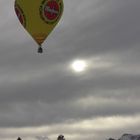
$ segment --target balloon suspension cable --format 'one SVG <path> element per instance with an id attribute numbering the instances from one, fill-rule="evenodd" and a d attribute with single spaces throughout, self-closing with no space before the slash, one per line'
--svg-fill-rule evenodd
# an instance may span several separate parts
<path id="1" fill-rule="evenodd" d="M 41 46 L 39 46 L 38 51 L 38 53 L 43 53 L 43 50 Z"/>

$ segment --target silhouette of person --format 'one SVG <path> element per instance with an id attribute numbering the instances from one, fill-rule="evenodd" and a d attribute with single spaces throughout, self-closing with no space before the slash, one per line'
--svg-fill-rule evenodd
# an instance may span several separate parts
<path id="1" fill-rule="evenodd" d="M 59 135 L 57 139 L 58 140 L 65 140 L 64 136 L 63 135 Z"/>
<path id="2" fill-rule="evenodd" d="M 19 136 L 17 139 L 18 140 L 22 140 Z"/>

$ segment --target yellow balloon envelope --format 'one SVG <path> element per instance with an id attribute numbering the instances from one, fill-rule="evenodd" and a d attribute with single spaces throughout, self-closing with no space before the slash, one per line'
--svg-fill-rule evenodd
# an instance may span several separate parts
<path id="1" fill-rule="evenodd" d="M 20 22 L 24 27 L 30 34 L 37 43 L 39 46 L 38 52 L 42 54 L 42 50 L 41 45 L 47 37 L 57 24 L 59 21 L 62 15 L 63 11 L 63 0 L 16 0 L 15 3 L 15 11 L 18 18 Z"/>

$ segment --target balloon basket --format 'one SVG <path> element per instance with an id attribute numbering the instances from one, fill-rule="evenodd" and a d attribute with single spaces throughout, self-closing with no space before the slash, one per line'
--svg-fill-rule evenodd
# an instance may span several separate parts
<path id="1" fill-rule="evenodd" d="M 38 48 L 38 53 L 43 53 L 43 50 L 41 46 Z"/>

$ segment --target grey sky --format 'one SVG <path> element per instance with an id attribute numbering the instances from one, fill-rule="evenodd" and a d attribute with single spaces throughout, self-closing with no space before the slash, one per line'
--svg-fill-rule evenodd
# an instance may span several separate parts
<path id="1" fill-rule="evenodd" d="M 47 135 L 51 140 L 56 139 L 58 134 L 63 133 L 68 140 L 104 140 L 109 137 L 117 137 L 125 133 L 139 133 L 140 127 L 140 77 L 140 16 L 139 14 L 140 0 L 76 0 L 72 1 L 68 0 L 64 1 L 65 7 L 62 19 L 58 25 L 48 38 L 43 44 L 44 52 L 41 56 L 36 53 L 38 46 L 28 34 L 21 26 L 14 12 L 14 0 L 1 0 L 0 3 L 0 65 L 0 139 L 4 140 L 16 139 L 19 135 L 26 140 L 31 139 L 35 140 L 35 136 L 40 135 Z M 88 63 L 88 67 L 86 71 L 80 74 L 73 71 L 70 67 L 71 63 L 77 59 L 83 59 Z"/>

